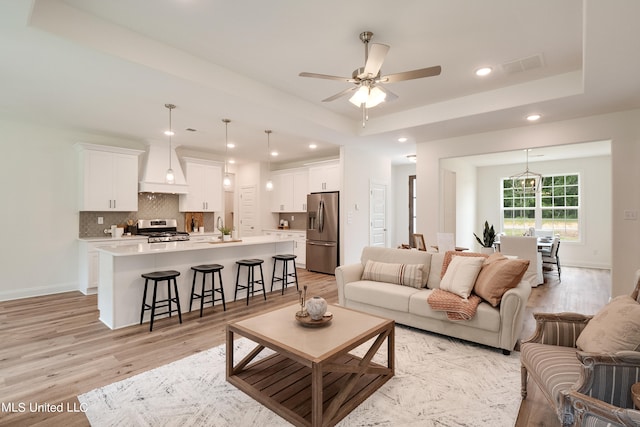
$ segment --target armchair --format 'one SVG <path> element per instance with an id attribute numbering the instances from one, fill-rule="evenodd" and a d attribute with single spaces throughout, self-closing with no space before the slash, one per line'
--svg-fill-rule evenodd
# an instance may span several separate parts
<path id="1" fill-rule="evenodd" d="M 563 426 L 640 426 L 640 410 L 635 410 L 631 395 L 631 386 L 640 380 L 640 351 L 618 351 L 614 353 L 588 353 L 578 349 L 577 342 L 580 335 L 594 316 L 571 313 L 550 314 L 546 313 L 535 313 L 536 329 L 532 337 L 521 344 L 521 373 L 522 387 L 521 392 L 523 399 L 527 397 L 527 378 L 533 379 L 554 409 Z M 630 296 L 639 303 L 640 269 L 636 275 L 636 286 Z"/>

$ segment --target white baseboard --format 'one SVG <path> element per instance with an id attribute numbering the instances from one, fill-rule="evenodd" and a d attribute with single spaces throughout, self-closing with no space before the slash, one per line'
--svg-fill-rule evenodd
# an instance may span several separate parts
<path id="1" fill-rule="evenodd" d="M 6 301 L 19 299 L 40 296 L 48 295 L 73 291 L 79 291 L 77 281 L 72 283 L 65 283 L 48 286 L 44 286 L 4 291 L 0 291 L 0 301 Z"/>

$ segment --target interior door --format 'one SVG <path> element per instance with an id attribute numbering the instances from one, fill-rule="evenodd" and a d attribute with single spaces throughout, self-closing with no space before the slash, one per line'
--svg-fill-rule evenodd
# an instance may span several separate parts
<path id="1" fill-rule="evenodd" d="M 251 185 L 249 186 L 243 186 L 240 188 L 239 213 L 239 217 L 240 237 L 254 236 L 259 234 L 256 228 L 257 219 L 256 214 L 256 185 Z"/>
<path id="2" fill-rule="evenodd" d="M 370 185 L 370 245 L 373 246 L 386 247 L 386 236 L 387 232 L 386 225 L 386 185 L 382 184 L 372 183 Z"/>

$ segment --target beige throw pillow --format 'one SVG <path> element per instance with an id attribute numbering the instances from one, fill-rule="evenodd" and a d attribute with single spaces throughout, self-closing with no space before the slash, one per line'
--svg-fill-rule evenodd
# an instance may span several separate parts
<path id="1" fill-rule="evenodd" d="M 495 307 L 499 305 L 504 294 L 508 290 L 517 286 L 525 273 L 529 265 L 529 260 L 517 259 L 510 259 L 499 253 L 494 253 L 487 258 L 476 280 L 473 292 Z"/>
<path id="2" fill-rule="evenodd" d="M 613 353 L 626 350 L 635 351 L 640 351 L 640 304 L 629 296 L 620 296 L 613 299 L 596 314 L 589 322 L 579 336 L 576 342 L 578 348 L 583 351 L 598 353 Z"/>
<path id="3" fill-rule="evenodd" d="M 440 289 L 448 291 L 458 295 L 465 299 L 469 297 L 474 286 L 477 277 L 481 269 L 485 259 L 484 257 L 475 257 L 455 256 L 449 264 L 445 274 L 442 278 L 440 285 Z"/>
<path id="4" fill-rule="evenodd" d="M 450 263 L 456 257 L 476 257 L 487 258 L 489 255 L 481 253 L 473 252 L 448 251 L 447 251 L 444 256 L 441 273 L 441 278 L 444 277 Z"/>
<path id="5" fill-rule="evenodd" d="M 403 264 L 378 262 L 367 260 L 363 271 L 362 280 L 367 280 L 397 284 L 419 288 L 423 287 L 423 264 Z"/>

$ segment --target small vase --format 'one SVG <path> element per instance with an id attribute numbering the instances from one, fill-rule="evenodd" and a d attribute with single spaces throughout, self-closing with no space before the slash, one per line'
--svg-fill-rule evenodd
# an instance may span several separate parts
<path id="1" fill-rule="evenodd" d="M 481 247 L 481 248 L 480 252 L 484 254 L 490 255 L 494 253 L 495 251 L 494 247 L 493 246 L 491 247 Z"/>
<path id="2" fill-rule="evenodd" d="M 315 296 L 310 299 L 306 301 L 306 309 L 312 320 L 321 320 L 326 312 L 327 310 L 327 303 L 324 298 Z"/>
<path id="3" fill-rule="evenodd" d="M 230 241 L 231 239 L 231 235 L 226 234 L 224 235 L 223 236 L 223 241 Z"/>

